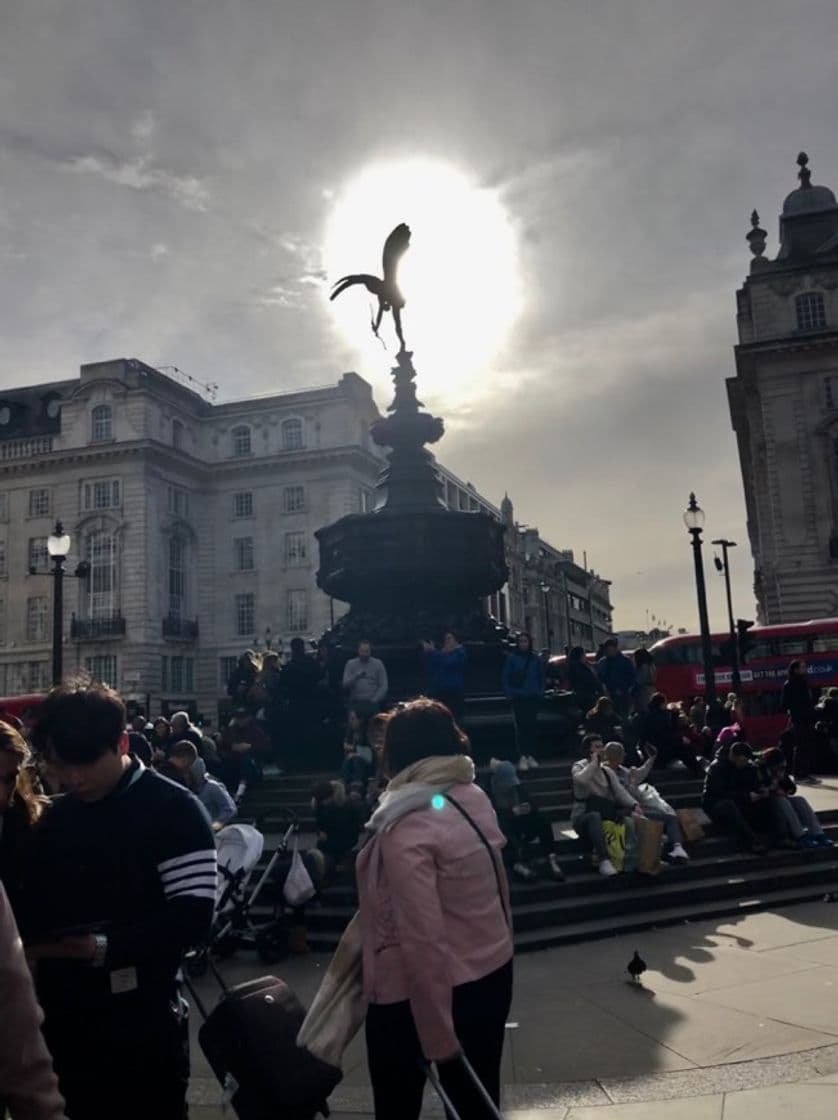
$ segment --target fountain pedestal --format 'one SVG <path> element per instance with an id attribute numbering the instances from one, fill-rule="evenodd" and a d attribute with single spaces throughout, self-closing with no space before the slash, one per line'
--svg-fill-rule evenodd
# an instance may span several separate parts
<path id="1" fill-rule="evenodd" d="M 442 420 L 427 413 L 417 398 L 411 352 L 402 351 L 392 372 L 396 391 L 387 416 L 374 423 L 371 433 L 375 443 L 390 450 L 377 484 L 375 509 L 370 513 L 347 516 L 317 532 L 320 554 L 317 585 L 331 597 L 350 603 L 350 609 L 324 637 L 334 675 L 356 651 L 358 641 L 366 637 L 387 666 L 394 700 L 424 690 L 420 640 L 438 641 L 446 630 L 454 630 L 469 652 L 467 691 L 470 695 L 498 693 L 506 630 L 488 616 L 484 600 L 503 586 L 508 577 L 504 554 L 503 525 L 484 514 L 446 510 L 442 500 L 442 486 L 426 444 L 436 443 L 445 432 Z"/>

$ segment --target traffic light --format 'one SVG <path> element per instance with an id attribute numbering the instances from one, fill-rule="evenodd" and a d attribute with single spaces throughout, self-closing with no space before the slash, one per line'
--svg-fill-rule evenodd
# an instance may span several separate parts
<path id="1" fill-rule="evenodd" d="M 736 623 L 740 665 L 746 662 L 748 652 L 752 648 L 753 644 L 749 637 L 748 632 L 755 624 L 753 620 L 737 619 Z"/>

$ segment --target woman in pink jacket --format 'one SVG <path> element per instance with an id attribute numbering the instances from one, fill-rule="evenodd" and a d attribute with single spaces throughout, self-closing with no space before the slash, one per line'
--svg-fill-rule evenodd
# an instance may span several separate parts
<path id="1" fill-rule="evenodd" d="M 513 948 L 507 884 L 500 853 L 505 841 L 488 798 L 474 783 L 474 765 L 467 756 L 468 742 L 443 704 L 422 697 L 396 709 L 388 719 L 383 762 L 390 781 L 368 826 L 375 834 L 356 860 L 363 949 L 364 990 L 368 1003 L 366 1036 L 376 1120 L 417 1120 L 421 1111 L 426 1062 L 437 1062 L 442 1083 L 463 1120 L 483 1118 L 488 1112 L 458 1058 L 464 1053 L 494 1101 L 499 1102 L 504 1029 L 511 1001 Z"/>

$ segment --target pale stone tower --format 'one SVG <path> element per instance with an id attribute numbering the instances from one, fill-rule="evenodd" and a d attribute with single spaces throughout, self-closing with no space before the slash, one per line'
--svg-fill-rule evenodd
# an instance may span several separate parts
<path id="1" fill-rule="evenodd" d="M 750 542 L 755 564 L 755 589 L 761 622 L 775 623 L 838 615 L 838 205 L 831 189 L 812 185 L 806 153 L 798 155 L 800 186 L 786 197 L 780 219 L 780 248 L 773 261 L 764 255 L 767 233 L 759 227 L 759 216 L 754 210 L 747 239 L 753 256 L 749 276 L 737 294 L 738 344 L 735 348 L 736 376 L 727 380 L 730 411 L 737 440 L 744 485 Z"/>

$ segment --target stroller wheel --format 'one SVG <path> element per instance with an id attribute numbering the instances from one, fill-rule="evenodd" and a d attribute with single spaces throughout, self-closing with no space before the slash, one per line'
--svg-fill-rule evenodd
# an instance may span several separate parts
<path id="1" fill-rule="evenodd" d="M 282 927 L 276 926 L 271 926 L 257 932 L 254 941 L 254 945 L 261 962 L 268 965 L 276 963 L 288 956 L 288 944 L 286 931 Z"/>

